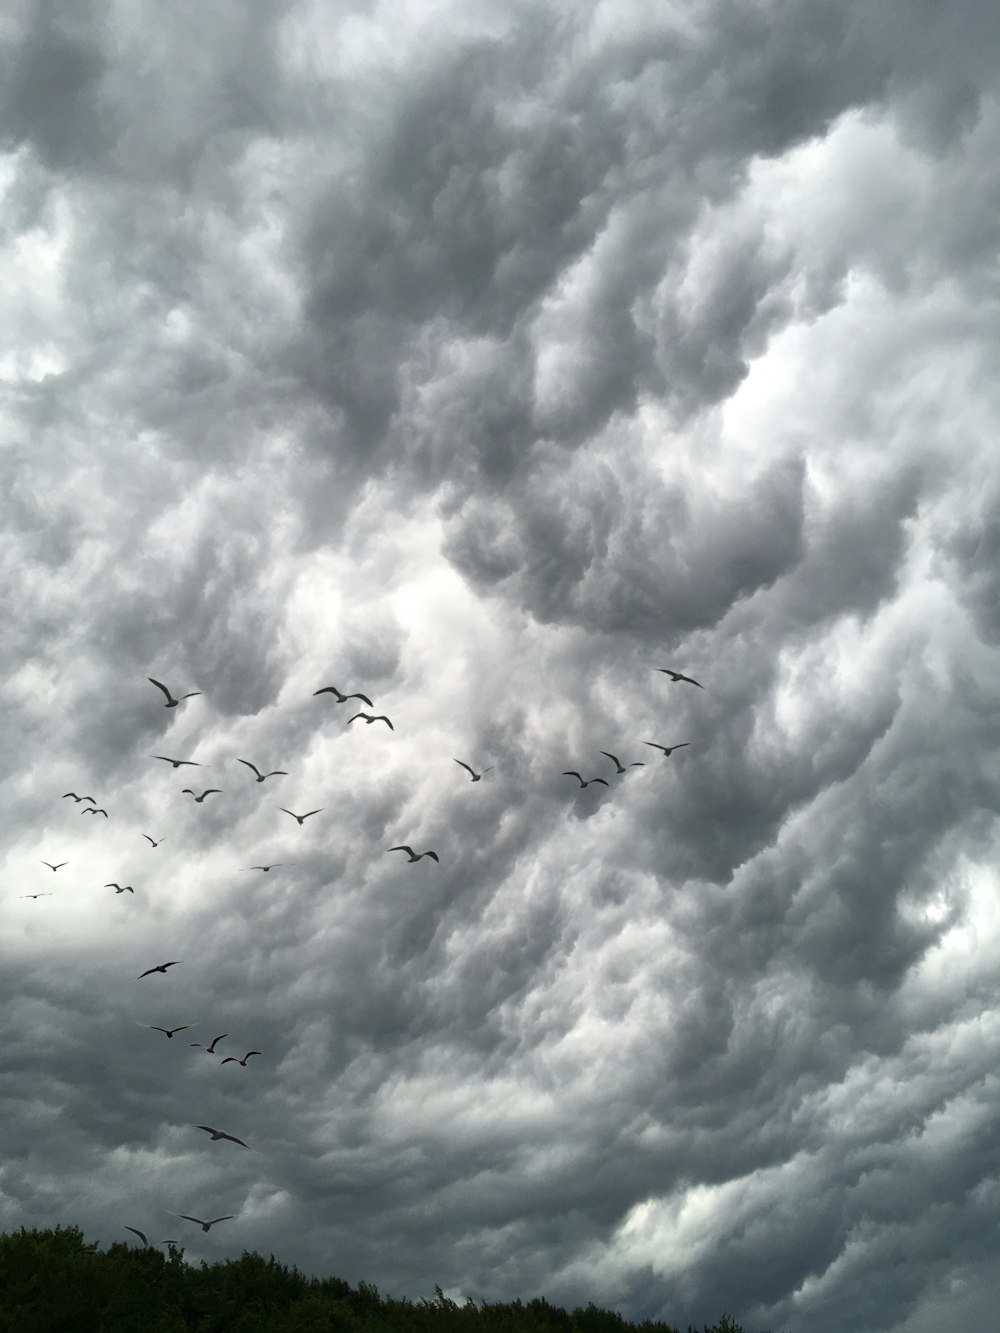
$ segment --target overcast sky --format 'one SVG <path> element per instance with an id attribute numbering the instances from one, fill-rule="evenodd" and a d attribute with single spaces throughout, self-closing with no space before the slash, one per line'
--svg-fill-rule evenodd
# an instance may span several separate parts
<path id="1" fill-rule="evenodd" d="M 983 1333 L 1000 1302 L 1000 1052 L 998 875 L 1000 756 L 1000 10 L 994 0 L 675 0 L 497 0 L 59 4 L 11 0 L 0 16 L 3 734 L 0 978 L 4 1048 L 0 1227 L 76 1224 L 104 1244 L 130 1239 L 124 1224 L 182 1241 L 194 1261 L 254 1250 L 400 1296 L 588 1302 L 684 1325 L 731 1313 L 753 1330 Z M 395 727 L 347 720 L 359 705 L 314 690 L 363 691 Z M 205 1234 L 168 1214 L 239 1215 Z M 148 676 L 198 695 L 169 710 Z M 259 785 L 237 758 L 288 772 Z M 65 791 L 92 796 L 109 814 L 86 817 Z M 252 1145 L 212 1142 L 195 1124 L 215 1125 Z M 411 865 L 395 843 L 439 853 Z M 204 764 L 175 771 L 152 754 Z"/>

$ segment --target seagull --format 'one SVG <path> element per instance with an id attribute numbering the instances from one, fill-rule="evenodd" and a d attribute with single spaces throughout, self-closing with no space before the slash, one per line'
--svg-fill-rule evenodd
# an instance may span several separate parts
<path id="1" fill-rule="evenodd" d="M 89 801 L 93 804 L 97 804 L 92 796 L 79 796 L 75 793 L 69 792 L 63 795 L 62 800 L 68 797 L 72 797 L 77 804 L 83 801 Z"/>
<path id="2" fill-rule="evenodd" d="M 358 699 L 370 706 L 374 706 L 372 700 L 363 694 L 359 693 L 344 694 L 336 687 L 331 685 L 314 692 L 314 697 L 326 693 L 330 693 L 336 696 L 336 702 L 341 705 L 348 700 L 354 698 Z"/>
<path id="3" fill-rule="evenodd" d="M 165 1034 L 168 1039 L 172 1039 L 173 1036 L 177 1031 L 188 1030 L 191 1025 L 180 1026 L 171 1030 L 166 1029 L 152 1025 L 147 1025 L 153 1030 L 159 1031 Z"/>
<path id="4" fill-rule="evenodd" d="M 166 697 L 166 702 L 165 707 L 170 708 L 176 708 L 181 700 L 201 694 L 201 692 L 192 692 L 182 695 L 180 700 L 177 699 L 172 696 L 166 686 L 152 678 L 146 678 L 163 692 Z"/>
<path id="5" fill-rule="evenodd" d="M 263 1053 L 253 1050 L 247 1053 L 242 1060 L 235 1057 L 226 1057 L 219 1063 L 235 1062 L 241 1064 L 241 1066 L 246 1067 L 246 1063 L 250 1056 Z"/>
<path id="6" fill-rule="evenodd" d="M 700 688 L 705 688 L 698 682 L 690 677 L 666 668 L 655 669 L 669 675 L 673 683 L 682 682 L 690 683 Z"/>
<path id="7" fill-rule="evenodd" d="M 320 812 L 325 808 L 319 808 L 302 815 L 298 815 L 293 812 L 282 807 L 275 807 L 283 812 L 289 814 L 298 821 L 298 825 L 302 826 L 305 819 L 316 813 Z"/>
<path id="8" fill-rule="evenodd" d="M 402 845 L 388 849 L 391 851 L 398 850 L 402 850 L 408 854 L 410 864 L 418 861 L 423 857 L 427 856 L 439 863 L 439 858 L 436 852 L 430 850 L 417 854 L 409 845 Z"/>
<path id="9" fill-rule="evenodd" d="M 229 1034 L 221 1034 L 213 1038 L 213 1039 L 209 1046 L 203 1048 L 208 1052 L 206 1053 L 214 1054 L 215 1047 L 218 1042 L 225 1038 Z M 189 1043 L 193 1047 L 202 1047 L 202 1043 Z"/>
<path id="10" fill-rule="evenodd" d="M 279 770 L 272 771 L 262 775 L 255 765 L 247 761 L 238 758 L 237 761 L 251 769 L 256 775 L 256 781 L 260 783 L 264 782 L 267 777 L 277 775 L 288 775 L 287 771 Z"/>
<path id="11" fill-rule="evenodd" d="M 224 1139 L 231 1141 L 244 1147 L 249 1149 L 249 1145 L 245 1144 L 245 1142 L 234 1136 L 205 1125 L 193 1126 L 211 1134 L 212 1141 L 216 1141 Z"/>
<path id="12" fill-rule="evenodd" d="M 584 780 L 581 774 L 575 771 L 564 771 L 562 775 L 569 776 L 573 776 L 577 778 L 580 784 L 581 789 L 586 787 L 594 783 L 599 783 L 608 787 L 607 781 L 598 777 L 588 780 Z"/>
<path id="13" fill-rule="evenodd" d="M 41 893 L 37 894 L 20 895 L 20 897 L 25 898 L 36 899 L 42 896 L 55 896 L 50 893 Z"/>
<path id="14" fill-rule="evenodd" d="M 359 712 L 351 717 L 348 721 L 348 725 L 358 718 L 364 718 L 368 726 L 374 722 L 380 720 L 384 721 L 390 730 L 394 730 L 393 725 L 387 716 L 383 715 L 373 716 L 363 712 Z"/>
<path id="15" fill-rule="evenodd" d="M 213 1225 L 224 1220 L 230 1220 L 238 1215 L 226 1215 L 207 1222 L 192 1216 L 175 1214 L 175 1216 L 194 1222 L 201 1226 L 203 1232 L 207 1233 Z"/>
<path id="16" fill-rule="evenodd" d="M 493 771 L 493 766 L 484 769 L 482 773 L 477 774 L 469 765 L 460 760 L 452 760 L 468 771 L 471 776 L 471 781 L 475 783 L 480 781 L 485 772 Z"/>
<path id="17" fill-rule="evenodd" d="M 182 766 L 205 766 L 195 761 L 186 761 L 160 755 L 152 755 L 148 757 L 162 760 L 171 764 L 175 770 Z"/>
<path id="18" fill-rule="evenodd" d="M 221 789 L 207 789 L 199 796 L 191 789 L 182 789 L 182 793 L 191 794 L 197 803 L 202 803 L 208 794 L 217 793 L 221 794 Z"/>
<path id="19" fill-rule="evenodd" d="M 278 868 L 287 864 L 295 864 L 293 863 L 273 863 L 269 865 L 257 865 L 252 867 L 242 868 L 247 871 L 258 870 L 268 873 L 272 868 Z"/>
<path id="20" fill-rule="evenodd" d="M 69 863 L 59 863 L 56 865 L 42 861 L 40 863 L 46 865 L 55 872 L 60 868 Z"/>
<path id="21" fill-rule="evenodd" d="M 646 766 L 642 761 L 634 761 L 627 765 L 622 765 L 619 759 L 614 755 L 609 752 L 599 752 L 604 756 L 610 758 L 616 765 L 617 771 L 619 775 L 623 774 L 627 768 L 635 766 Z"/>
<path id="22" fill-rule="evenodd" d="M 102 814 L 106 818 L 108 818 L 107 810 L 93 806 L 85 806 L 83 810 L 79 813 Z"/>
<path id="23" fill-rule="evenodd" d="M 153 848 L 157 848 L 164 839 L 161 839 L 158 841 L 153 840 L 149 835 L 141 834 L 149 842 Z"/>
<path id="24" fill-rule="evenodd" d="M 134 890 L 132 886 L 121 886 L 116 882 L 104 884 L 104 887 L 115 887 L 117 895 L 127 891 L 134 894 Z"/>
<path id="25" fill-rule="evenodd" d="M 166 973 L 167 968 L 178 964 L 181 960 L 175 960 L 151 968 L 141 974 L 137 979 L 141 979 L 146 976 L 156 973 Z"/>
<path id="26" fill-rule="evenodd" d="M 669 757 L 676 749 L 690 745 L 690 743 L 684 742 L 673 745 L 668 747 L 654 742 L 644 741 L 643 743 L 651 747 L 662 751 L 665 757 Z"/>

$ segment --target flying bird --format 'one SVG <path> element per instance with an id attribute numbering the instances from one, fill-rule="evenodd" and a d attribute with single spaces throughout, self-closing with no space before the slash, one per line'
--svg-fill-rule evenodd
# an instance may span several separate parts
<path id="1" fill-rule="evenodd" d="M 213 1225 L 224 1220 L 230 1220 L 238 1215 L 226 1215 L 207 1222 L 192 1216 L 175 1214 L 175 1216 L 194 1222 L 201 1226 L 203 1232 L 207 1233 Z"/>
<path id="2" fill-rule="evenodd" d="M 55 896 L 50 893 L 38 893 L 36 894 L 20 895 L 20 897 L 25 898 L 36 899 L 42 896 Z"/>
<path id="3" fill-rule="evenodd" d="M 113 882 L 104 885 L 104 887 L 115 887 L 117 895 L 127 891 L 134 894 L 134 890 L 132 886 L 120 886 L 117 882 Z"/>
<path id="4" fill-rule="evenodd" d="M 581 774 L 575 771 L 564 771 L 562 775 L 569 776 L 573 776 L 577 778 L 582 789 L 594 783 L 599 783 L 606 786 L 609 785 L 607 781 L 601 778 L 597 777 L 587 780 L 583 779 Z"/>
<path id="5" fill-rule="evenodd" d="M 153 839 L 148 835 L 142 834 L 145 839 L 150 842 L 151 846 L 154 848 L 158 847 L 164 839 L 157 841 Z"/>
<path id="6" fill-rule="evenodd" d="M 252 867 L 242 868 L 247 871 L 258 870 L 268 873 L 272 868 L 278 868 L 287 864 L 295 864 L 293 863 L 273 863 L 269 865 L 257 865 Z"/>
<path id="7" fill-rule="evenodd" d="M 214 1054 L 216 1044 L 227 1036 L 229 1034 L 221 1034 L 213 1038 L 213 1039 L 209 1046 L 203 1048 L 210 1054 Z M 193 1047 L 202 1047 L 202 1043 L 189 1043 Z"/>
<path id="8" fill-rule="evenodd" d="M 95 806 L 85 806 L 83 810 L 79 813 L 100 814 L 106 818 L 108 818 L 107 810 L 99 808 Z"/>
<path id="9" fill-rule="evenodd" d="M 65 799 L 68 797 L 72 797 L 77 804 L 83 801 L 89 801 L 93 804 L 97 804 L 92 796 L 79 796 L 75 793 L 69 792 L 63 795 L 61 799 Z"/>
<path id="10" fill-rule="evenodd" d="M 383 715 L 378 715 L 374 716 L 363 712 L 359 712 L 352 716 L 348 721 L 348 725 L 358 718 L 364 718 L 368 726 L 374 722 L 380 720 L 384 721 L 390 730 L 394 730 L 393 724 L 387 716 Z"/>
<path id="11" fill-rule="evenodd" d="M 166 700 L 165 707 L 169 708 L 173 708 L 177 707 L 180 701 L 189 697 L 194 697 L 202 692 L 192 692 L 182 695 L 180 700 L 173 697 L 167 687 L 160 682 L 152 678 L 146 678 L 164 693 Z"/>
<path id="12" fill-rule="evenodd" d="M 182 793 L 192 795 L 197 803 L 202 803 L 208 794 L 217 793 L 221 794 L 221 789 L 205 789 L 199 797 L 192 789 L 182 789 Z"/>
<path id="13" fill-rule="evenodd" d="M 410 864 L 418 861 L 423 857 L 430 857 L 440 864 L 438 854 L 432 850 L 430 850 L 417 854 L 409 845 L 401 845 L 389 849 L 390 851 L 401 850 L 408 854 Z"/>
<path id="14" fill-rule="evenodd" d="M 241 1059 L 234 1057 L 226 1057 L 219 1063 L 235 1062 L 241 1064 L 241 1066 L 246 1067 L 246 1063 L 250 1056 L 263 1053 L 255 1050 L 250 1051 Z"/>
<path id="15" fill-rule="evenodd" d="M 682 682 L 690 683 L 700 688 L 704 688 L 701 684 L 692 678 L 681 673 L 665 668 L 659 668 L 654 670 L 656 670 L 669 675 L 673 683 Z"/>
<path id="16" fill-rule="evenodd" d="M 336 703 L 342 704 L 353 698 L 358 699 L 369 706 L 373 706 L 373 701 L 364 694 L 358 693 L 344 694 L 337 687 L 330 685 L 314 692 L 314 697 L 326 693 L 330 693 L 336 696 Z"/>
<path id="17" fill-rule="evenodd" d="M 182 960 L 175 960 L 151 968 L 141 974 L 137 979 L 141 979 L 146 976 L 156 973 L 165 973 L 168 968 L 178 964 Z"/>
<path id="18" fill-rule="evenodd" d="M 477 773 L 467 764 L 462 761 L 455 759 L 453 761 L 468 771 L 471 776 L 471 782 L 479 782 L 485 772 L 493 771 L 493 765 L 483 770 L 483 773 Z"/>
<path id="19" fill-rule="evenodd" d="M 646 766 L 642 761 L 634 761 L 627 765 L 622 765 L 621 761 L 614 755 L 609 752 L 601 752 L 601 754 L 610 759 L 615 763 L 618 775 L 625 773 L 627 768 L 635 766 Z"/>
<path id="20" fill-rule="evenodd" d="M 260 783 L 264 782 L 267 777 L 278 775 L 288 775 L 286 771 L 280 770 L 276 770 L 262 775 L 260 771 L 253 763 L 238 758 L 237 761 L 251 769 L 256 775 L 256 781 Z"/>
<path id="21" fill-rule="evenodd" d="M 249 1145 L 240 1139 L 227 1133 L 215 1129 L 206 1125 L 197 1125 L 196 1127 L 210 1134 L 213 1141 L 224 1140 L 228 1140 L 249 1149 Z"/>
<path id="22" fill-rule="evenodd" d="M 662 751 L 665 757 L 669 757 L 676 749 L 691 745 L 686 742 L 678 743 L 672 746 L 665 746 L 654 742 L 644 741 L 643 743 L 651 747 Z"/>
<path id="23" fill-rule="evenodd" d="M 305 819 L 316 813 L 320 812 L 325 808 L 319 808 L 302 815 L 298 815 L 293 812 L 282 807 L 275 807 L 283 812 L 289 814 L 298 821 L 298 825 L 302 826 Z"/>
<path id="24" fill-rule="evenodd" d="M 168 762 L 175 770 L 182 766 L 205 766 L 195 761 L 186 761 L 160 755 L 151 755 L 150 757 Z"/>
<path id="25" fill-rule="evenodd" d="M 56 865 L 42 861 L 39 863 L 47 865 L 54 872 L 69 863 L 59 863 Z"/>
<path id="26" fill-rule="evenodd" d="M 153 1030 L 159 1031 L 165 1034 L 170 1040 L 177 1031 L 188 1030 L 191 1025 L 180 1026 L 170 1030 L 155 1026 L 156 1025 L 147 1025 Z"/>

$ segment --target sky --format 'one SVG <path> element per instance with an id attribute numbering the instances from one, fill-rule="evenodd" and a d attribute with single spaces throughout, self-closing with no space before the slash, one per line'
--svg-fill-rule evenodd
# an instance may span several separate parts
<path id="1" fill-rule="evenodd" d="M 192 1262 L 257 1252 L 394 1295 L 598 1304 L 683 1326 L 729 1314 L 755 1332 L 981 1333 L 996 1318 L 1000 1213 L 1000 909 L 1000 388 L 1000 12 L 993 0 L 838 0 L 231 2 L 12 3 L 0 15 L 0 381 L 3 737 L 0 992 L 2 1009 L 0 1227 L 76 1225 L 102 1243 L 176 1237 Z M 371 697 L 374 707 L 313 692 L 329 684 Z M 239 759 L 288 772 L 259 784 Z M 150 677 L 192 697 L 169 709 Z M 204 1234 L 177 1214 L 228 1220 Z M 439 854 L 411 864 L 396 844 Z M 202 1123 L 246 1140 L 210 1142 Z"/>

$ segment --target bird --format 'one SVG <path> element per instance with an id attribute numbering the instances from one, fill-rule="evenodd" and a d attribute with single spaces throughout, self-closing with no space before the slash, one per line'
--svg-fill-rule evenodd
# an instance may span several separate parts
<path id="1" fill-rule="evenodd" d="M 656 670 L 669 675 L 673 683 L 682 682 L 690 683 L 700 688 L 704 688 L 699 682 L 690 677 L 667 668 L 659 668 L 654 670 Z"/>
<path id="2" fill-rule="evenodd" d="M 483 773 L 477 773 L 467 764 L 460 760 L 454 759 L 453 761 L 468 771 L 471 776 L 471 781 L 475 783 L 480 781 L 485 772 L 493 771 L 493 765 L 483 770 Z"/>
<path id="3" fill-rule="evenodd" d="M 173 961 L 158 965 L 149 969 L 140 975 L 137 979 L 141 979 L 146 976 L 159 972 L 165 974 L 168 968 L 178 964 L 182 960 L 173 960 Z"/>
<path id="4" fill-rule="evenodd" d="M 227 1036 L 229 1034 L 221 1034 L 213 1038 L 213 1039 L 209 1046 L 203 1048 L 210 1054 L 214 1054 L 216 1044 Z M 193 1047 L 202 1047 L 202 1043 L 189 1043 Z"/>
<path id="5" fill-rule="evenodd" d="M 213 1225 L 224 1220 L 230 1220 L 238 1215 L 227 1215 L 209 1221 L 205 1221 L 189 1215 L 185 1215 L 173 1214 L 185 1220 L 190 1220 L 201 1226 L 203 1232 L 207 1233 Z"/>
<path id="6" fill-rule="evenodd" d="M 140 1238 L 145 1248 L 149 1248 L 149 1243 L 145 1234 L 141 1231 L 135 1228 L 125 1225 L 123 1229 L 128 1229 Z"/>
<path id="7" fill-rule="evenodd" d="M 246 1063 L 250 1056 L 263 1053 L 255 1050 L 251 1050 L 245 1055 L 242 1060 L 235 1057 L 226 1057 L 219 1063 L 235 1062 L 241 1064 L 241 1066 L 246 1067 Z"/>
<path id="8" fill-rule="evenodd" d="M 160 682 L 152 678 L 146 678 L 163 692 L 166 698 L 165 708 L 173 708 L 177 707 L 180 701 L 189 697 L 194 697 L 202 692 L 192 692 L 182 695 L 180 700 L 173 697 L 167 687 Z"/>
<path id="9" fill-rule="evenodd" d="M 50 893 L 40 893 L 36 894 L 19 895 L 24 898 L 36 899 L 42 896 L 55 896 Z"/>
<path id="10" fill-rule="evenodd" d="M 387 716 L 383 715 L 379 715 L 373 716 L 363 712 L 359 712 L 352 716 L 348 721 L 348 725 L 358 718 L 364 718 L 368 726 L 374 722 L 380 720 L 384 721 L 390 730 L 394 730 L 393 724 Z"/>
<path id="11" fill-rule="evenodd" d="M 238 758 L 237 761 L 251 769 L 256 775 L 256 781 L 260 783 L 264 782 L 267 777 L 278 775 L 288 775 L 286 771 L 280 770 L 276 770 L 262 775 L 260 771 L 253 763 Z"/>
<path id="12" fill-rule="evenodd" d="M 610 759 L 616 764 L 617 771 L 619 775 L 623 774 L 629 767 L 638 766 L 646 766 L 642 761 L 634 761 L 627 765 L 623 765 L 617 757 L 609 752 L 601 752 L 601 754 Z"/>
<path id="13" fill-rule="evenodd" d="M 644 744 L 662 751 L 665 757 L 669 757 L 676 749 L 691 745 L 687 742 L 678 743 L 672 746 L 666 746 L 653 742 L 643 741 Z"/>
<path id="14" fill-rule="evenodd" d="M 216 1141 L 224 1139 L 231 1141 L 244 1147 L 249 1149 L 249 1145 L 240 1139 L 227 1133 L 215 1129 L 206 1125 L 197 1125 L 195 1127 L 205 1131 L 211 1135 L 212 1141 Z"/>
<path id="15" fill-rule="evenodd" d="M 42 861 L 39 863 L 47 865 L 54 872 L 69 863 L 59 863 L 56 865 Z"/>
<path id="16" fill-rule="evenodd" d="M 388 849 L 391 851 L 398 850 L 402 850 L 408 854 L 410 863 L 418 861 L 423 857 L 427 856 L 439 863 L 439 858 L 436 852 L 430 850 L 417 854 L 409 845 L 401 845 Z"/>
<path id="17" fill-rule="evenodd" d="M 129 892 L 134 894 L 134 890 L 132 886 L 120 886 L 117 882 L 113 882 L 104 885 L 104 887 L 115 887 L 117 895 L 125 892 Z"/>
<path id="18" fill-rule="evenodd" d="M 68 797 L 72 797 L 77 804 L 83 801 L 89 801 L 93 804 L 97 804 L 92 796 L 79 796 L 75 793 L 69 792 L 63 795 L 61 799 L 65 799 Z"/>
<path id="19" fill-rule="evenodd" d="M 281 867 L 287 864 L 295 864 L 293 863 L 273 863 L 269 865 L 257 865 L 252 867 L 242 868 L 247 871 L 258 870 L 268 873 L 271 869 Z"/>
<path id="20" fill-rule="evenodd" d="M 149 842 L 153 848 L 157 848 L 164 839 L 161 839 L 157 841 L 153 839 L 149 835 L 141 834 Z"/>
<path id="21" fill-rule="evenodd" d="M 160 755 L 151 755 L 150 757 L 168 762 L 175 770 L 182 766 L 205 766 L 196 761 L 186 761 Z"/>
<path id="22" fill-rule="evenodd" d="M 363 694 L 359 693 L 344 694 L 337 687 L 330 685 L 314 692 L 314 697 L 326 693 L 330 693 L 336 696 L 336 703 L 342 704 L 353 698 L 359 699 L 369 706 L 374 706 L 372 700 Z"/>
<path id="23" fill-rule="evenodd" d="M 316 813 L 320 812 L 325 808 L 319 808 L 302 815 L 298 815 L 293 812 L 282 807 L 275 807 L 283 812 L 289 814 L 298 821 L 298 825 L 302 826 L 305 819 Z"/>
<path id="24" fill-rule="evenodd" d="M 183 1025 L 170 1030 L 155 1026 L 156 1025 L 147 1025 L 153 1030 L 159 1031 L 165 1034 L 170 1040 L 177 1031 L 188 1030 L 191 1025 Z"/>
<path id="25" fill-rule="evenodd" d="M 104 808 L 99 808 L 95 806 L 85 806 L 83 810 L 80 811 L 81 814 L 85 813 L 94 814 L 102 814 L 105 818 L 109 818 L 107 812 Z"/>
<path id="26" fill-rule="evenodd" d="M 217 793 L 221 794 L 221 789 L 207 789 L 199 796 L 191 789 L 182 789 L 182 793 L 191 794 L 197 803 L 202 803 L 208 794 Z"/>
<path id="27" fill-rule="evenodd" d="M 594 783 L 598 783 L 607 786 L 609 785 L 607 781 L 598 777 L 587 780 L 583 779 L 581 774 L 575 771 L 564 771 L 562 775 L 569 776 L 573 776 L 578 779 L 581 789 L 586 787 Z"/>

